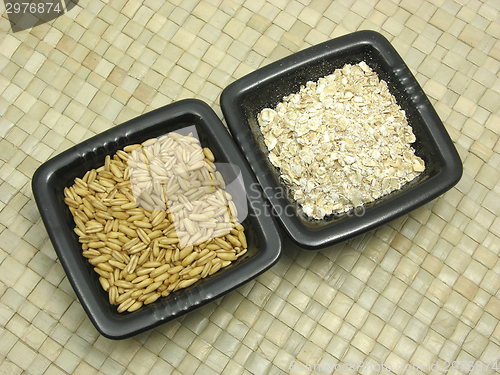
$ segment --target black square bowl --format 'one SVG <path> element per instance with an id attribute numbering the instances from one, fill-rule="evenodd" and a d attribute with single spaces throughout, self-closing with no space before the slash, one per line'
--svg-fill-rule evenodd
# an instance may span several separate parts
<path id="1" fill-rule="evenodd" d="M 360 31 L 327 41 L 294 54 L 261 68 L 234 82 L 223 91 L 220 101 L 222 110 L 230 130 L 248 161 L 262 188 L 262 192 L 272 204 L 273 212 L 279 219 L 283 229 L 301 248 L 315 250 L 344 241 L 384 224 L 432 200 L 451 188 L 460 180 L 462 173 L 461 160 L 443 124 L 420 86 L 402 59 L 386 38 L 374 31 Z M 322 220 L 309 220 L 298 204 L 288 197 L 286 186 L 281 183 L 278 169 L 269 162 L 267 150 L 257 120 L 258 113 L 265 108 L 273 108 L 289 94 L 298 92 L 307 81 L 316 81 L 348 63 L 356 64 L 364 60 L 388 85 L 390 91 L 404 111 L 416 137 L 416 141 L 413 145 L 417 155 L 425 161 L 427 170 L 416 179 L 402 188 L 365 205 L 360 209 L 354 209 L 342 215 L 331 215 Z"/>
<path id="2" fill-rule="evenodd" d="M 194 124 L 202 146 L 212 150 L 217 162 L 233 164 L 240 168 L 245 190 L 255 189 L 255 178 L 230 135 L 214 112 L 207 104 L 195 99 L 187 99 L 163 107 L 138 117 L 95 136 L 51 159 L 38 168 L 33 177 L 32 183 L 34 196 L 51 241 L 69 280 L 86 312 L 99 332 L 110 339 L 123 339 L 157 326 L 179 316 L 221 296 L 257 276 L 273 265 L 278 260 L 282 246 L 282 240 L 277 223 L 271 213 L 271 209 L 266 199 L 248 193 L 246 200 L 249 213 L 243 223 L 248 243 L 248 252 L 228 267 L 198 282 L 186 289 L 182 289 L 130 313 L 120 313 L 108 302 L 108 296 L 99 283 L 98 276 L 82 254 L 81 244 L 73 230 L 75 226 L 72 215 L 65 203 L 63 189 L 74 184 L 74 177 L 82 177 L 88 170 L 102 166 L 106 155 L 112 155 L 126 145 L 138 143 Z"/>

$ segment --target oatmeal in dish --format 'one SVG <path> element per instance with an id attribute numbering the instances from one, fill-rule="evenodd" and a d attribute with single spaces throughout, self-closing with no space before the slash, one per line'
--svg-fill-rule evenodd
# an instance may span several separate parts
<path id="1" fill-rule="evenodd" d="M 395 97 L 390 93 L 386 82 L 379 79 L 376 73 L 364 62 L 354 65 L 348 64 L 316 82 L 307 82 L 299 91 L 288 96 L 274 109 L 266 108 L 259 113 L 258 120 L 269 154 L 269 161 L 280 170 L 280 176 L 304 211 L 310 218 L 321 219 L 328 215 L 342 213 L 363 205 L 402 187 L 425 170 L 424 161 L 416 155 L 411 145 L 416 139 L 403 111 L 397 103 Z"/>

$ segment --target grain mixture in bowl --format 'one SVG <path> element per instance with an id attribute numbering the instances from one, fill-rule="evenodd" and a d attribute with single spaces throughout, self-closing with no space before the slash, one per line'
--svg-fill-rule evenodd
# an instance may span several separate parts
<path id="1" fill-rule="evenodd" d="M 140 145 L 130 145 L 119 151 L 112 157 L 106 156 L 104 166 L 88 171 L 81 179 L 76 177 L 74 185 L 64 189 L 65 201 L 73 215 L 76 226 L 74 230 L 82 246 L 83 254 L 94 267 L 103 288 L 109 295 L 109 302 L 117 307 L 117 312 L 134 311 L 174 291 L 187 287 L 227 266 L 247 252 L 247 243 L 243 226 L 237 222 L 237 211 L 231 195 L 224 190 L 225 184 L 221 174 L 215 170 L 214 155 L 208 148 L 202 149 L 197 139 L 190 134 L 186 136 L 175 133 L 170 133 L 162 137 L 149 140 Z"/>
<path id="2" fill-rule="evenodd" d="M 415 154 L 411 144 L 415 141 L 415 137 L 407 121 L 405 113 L 397 104 L 394 96 L 390 94 L 386 82 L 380 79 L 364 61 L 356 65 L 348 64 L 316 82 L 309 82 L 296 93 L 287 96 L 275 109 L 265 108 L 258 114 L 258 120 L 269 154 L 270 162 L 280 170 L 280 176 L 304 211 L 310 218 L 323 219 L 326 215 L 341 213 L 370 202 L 399 188 L 419 175 L 425 168 L 424 161 Z"/>

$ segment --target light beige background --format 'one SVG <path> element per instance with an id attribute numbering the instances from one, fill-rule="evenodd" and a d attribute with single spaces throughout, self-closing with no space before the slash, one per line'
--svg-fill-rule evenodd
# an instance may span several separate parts
<path id="1" fill-rule="evenodd" d="M 397 364 L 423 366 L 410 373 L 430 373 L 429 364 L 438 362 L 441 374 L 447 361 L 470 361 L 478 370 L 480 362 L 500 360 L 500 183 L 500 76 L 500 1 L 456 0 L 419 1 L 357 0 L 245 1 L 81 0 L 73 10 L 48 24 L 13 34 L 2 3 L 0 10 L 0 235 L 0 373 L 59 374 L 63 373 L 104 374 L 278 374 L 290 372 L 290 363 L 340 365 L 363 361 L 372 365 L 391 364 L 398 375 Z M 181 98 L 198 97 L 211 105 L 220 117 L 219 96 L 224 86 L 251 71 L 306 47 L 360 29 L 373 29 L 386 36 L 408 64 L 437 110 L 464 162 L 464 175 L 460 183 L 442 197 L 391 224 L 328 251 L 307 252 L 289 248 L 274 268 L 223 298 L 161 327 L 122 342 L 110 341 L 97 334 L 76 298 L 51 245 L 31 195 L 31 175 L 41 163 L 84 139 L 131 118 Z M 377 373 L 366 367 L 359 371 L 364 374 Z M 467 369 L 447 373 L 467 373 Z"/>

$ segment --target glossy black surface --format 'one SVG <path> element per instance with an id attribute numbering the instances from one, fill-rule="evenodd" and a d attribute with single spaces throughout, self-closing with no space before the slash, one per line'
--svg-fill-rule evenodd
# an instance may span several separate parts
<path id="1" fill-rule="evenodd" d="M 33 177 L 32 183 L 34 196 L 42 218 L 55 250 L 82 305 L 95 326 L 104 336 L 114 339 L 122 339 L 139 333 L 175 318 L 221 296 L 255 277 L 270 267 L 278 260 L 283 245 L 277 224 L 270 212 L 269 204 L 259 195 L 247 194 L 248 216 L 243 222 L 248 242 L 248 252 L 232 265 L 188 288 L 174 293 L 132 313 L 118 313 L 115 306 L 109 304 L 107 294 L 102 288 L 92 267 L 82 255 L 81 246 L 75 233 L 73 218 L 64 201 L 63 189 L 73 184 L 74 178 L 83 176 L 88 170 L 102 166 L 106 155 L 111 155 L 128 144 L 134 144 L 194 124 L 203 147 L 211 147 L 217 162 L 234 164 L 240 168 L 247 193 L 255 189 L 256 180 L 243 157 L 220 120 L 209 106 L 199 100 L 189 99 L 171 104 L 138 117 L 95 136 L 51 159 L 38 168 Z"/>
<path id="2" fill-rule="evenodd" d="M 347 240 L 397 218 L 443 194 L 460 180 L 462 173 L 461 160 L 443 124 L 423 91 L 409 69 L 393 47 L 381 34 L 371 31 L 359 31 L 306 49 L 262 68 L 234 82 L 223 91 L 220 102 L 228 127 L 248 161 L 281 224 L 282 229 L 302 248 L 315 250 Z M 396 98 L 398 103 L 405 111 L 409 122 L 417 139 L 413 145 L 417 155 L 424 159 L 427 169 L 421 176 L 397 191 L 382 197 L 360 210 L 353 210 L 343 215 L 331 215 L 323 220 L 309 220 L 296 202 L 279 193 L 284 187 L 279 178 L 279 171 L 268 160 L 268 153 L 256 119 L 258 114 L 264 107 L 274 108 L 285 96 L 299 91 L 301 85 L 332 73 L 336 68 L 341 68 L 347 63 L 354 64 L 365 61 L 388 85 L 390 91 Z"/>

